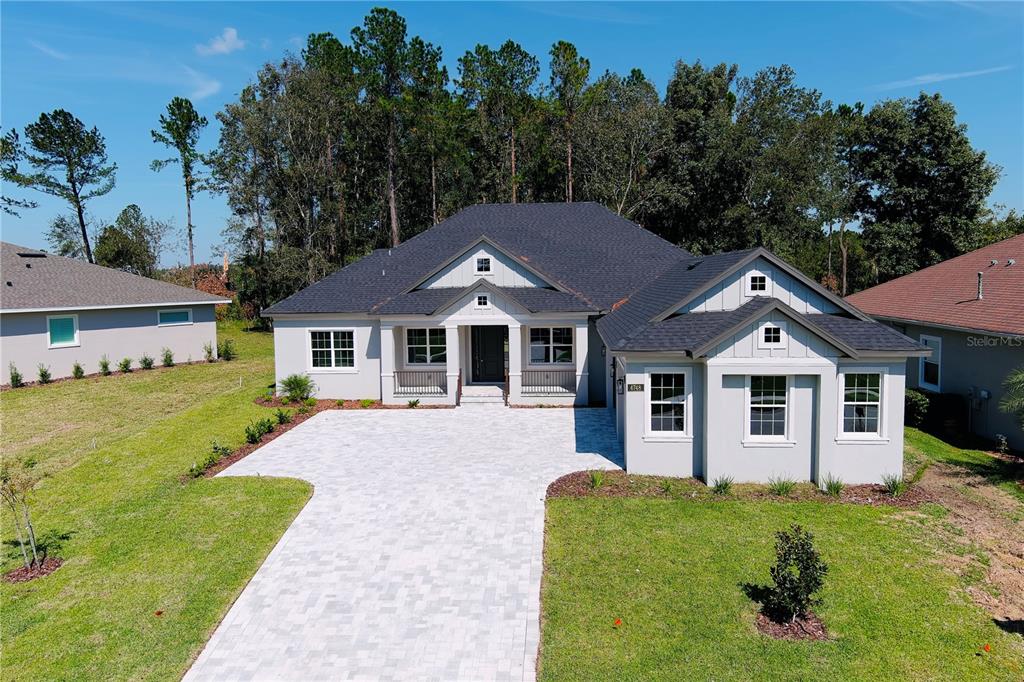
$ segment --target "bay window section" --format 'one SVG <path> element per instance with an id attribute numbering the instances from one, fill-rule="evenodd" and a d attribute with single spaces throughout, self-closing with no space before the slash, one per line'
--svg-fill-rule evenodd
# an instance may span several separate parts
<path id="1" fill-rule="evenodd" d="M 573 360 L 573 331 L 571 327 L 552 327 L 537 328 L 530 328 L 530 363 L 535 364 L 571 364 Z"/>
<path id="2" fill-rule="evenodd" d="M 310 331 L 311 364 L 314 369 L 355 368 L 354 344 L 354 332 L 350 330 L 338 331 L 330 330 Z"/>
<path id="3" fill-rule="evenodd" d="M 446 334 L 445 329 L 406 329 L 407 360 L 408 364 L 446 364 Z"/>

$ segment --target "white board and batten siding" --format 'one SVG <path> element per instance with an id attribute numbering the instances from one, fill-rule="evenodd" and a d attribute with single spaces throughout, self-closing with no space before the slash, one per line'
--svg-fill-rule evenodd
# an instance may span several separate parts
<path id="1" fill-rule="evenodd" d="M 840 312 L 839 308 L 819 293 L 762 259 L 757 259 L 746 267 L 722 281 L 678 310 L 678 313 L 697 312 L 709 312 L 733 310 L 747 303 L 751 298 L 747 291 L 747 279 L 752 274 L 766 275 L 768 290 L 760 295 L 768 295 L 778 299 L 798 312 L 807 314 Z"/>
<path id="2" fill-rule="evenodd" d="M 777 358 L 781 359 L 802 358 L 824 358 L 835 360 L 842 356 L 841 351 L 822 339 L 820 337 L 779 311 L 773 311 L 747 326 L 727 340 L 721 343 L 708 353 L 708 357 L 717 358 Z M 761 340 L 762 327 L 767 323 L 781 327 L 784 343 L 781 347 L 766 347 Z"/>
<path id="3" fill-rule="evenodd" d="M 466 287 L 483 280 L 499 287 L 547 287 L 549 284 L 513 259 L 494 249 L 482 245 L 478 248 L 471 249 L 424 282 L 419 288 L 435 288 Z M 477 258 L 490 258 L 490 272 L 480 274 L 476 270 Z"/>

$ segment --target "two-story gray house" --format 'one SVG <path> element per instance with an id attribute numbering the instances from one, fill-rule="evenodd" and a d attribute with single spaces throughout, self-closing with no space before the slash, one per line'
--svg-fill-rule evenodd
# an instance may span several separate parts
<path id="1" fill-rule="evenodd" d="M 697 257 L 594 203 L 475 205 L 392 249 L 381 249 L 263 311 L 274 320 L 276 375 L 309 374 L 322 398 L 375 398 L 394 405 L 412 400 L 453 405 L 491 399 L 517 405 L 603 406 L 613 411 L 630 473 L 764 481 L 774 476 L 817 481 L 829 474 L 850 483 L 874 482 L 902 470 L 904 376 L 907 358 L 929 353 L 920 344 L 871 319 L 763 248 Z"/>

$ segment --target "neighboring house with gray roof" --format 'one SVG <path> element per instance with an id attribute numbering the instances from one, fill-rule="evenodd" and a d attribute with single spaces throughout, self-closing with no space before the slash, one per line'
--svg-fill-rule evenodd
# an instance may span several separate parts
<path id="1" fill-rule="evenodd" d="M 376 398 L 388 403 L 461 404 L 489 400 L 516 405 L 545 404 L 604 406 L 614 411 L 629 472 L 762 482 L 774 476 L 817 481 L 830 474 L 850 483 L 873 482 L 902 470 L 904 374 L 907 358 L 929 353 L 924 347 L 862 313 L 765 249 L 696 257 L 595 203 L 476 205 L 392 249 L 380 249 L 262 312 L 274 321 L 277 380 L 296 373 L 312 376 L 321 398 Z"/>
<path id="2" fill-rule="evenodd" d="M 0 241 L 0 383 L 9 384 L 11 363 L 16 366 L 26 381 L 35 381 L 39 364 L 48 367 L 54 379 L 71 375 L 74 363 L 79 362 L 87 374 L 98 372 L 100 358 L 107 356 L 113 369 L 125 356 L 132 359 L 134 368 L 145 354 L 159 362 L 163 348 L 171 349 L 177 362 L 202 359 L 208 342 L 216 349 L 215 305 L 229 301 L 206 293 L 81 261 Z"/>

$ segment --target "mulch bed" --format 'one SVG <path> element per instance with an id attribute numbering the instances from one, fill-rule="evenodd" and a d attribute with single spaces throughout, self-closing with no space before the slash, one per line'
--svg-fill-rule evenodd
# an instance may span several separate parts
<path id="1" fill-rule="evenodd" d="M 440 404 L 420 404 L 415 408 L 411 408 L 406 404 L 385 405 L 380 401 L 376 400 L 365 406 L 361 400 L 351 399 L 345 399 L 340 406 L 336 400 L 318 400 L 318 407 L 322 404 L 326 405 L 326 409 L 367 410 L 392 409 L 453 409 L 454 405 Z M 262 406 L 278 408 L 295 408 L 302 405 L 290 403 L 278 396 L 270 398 L 264 396 L 257 399 L 256 403 Z"/>
<path id="2" fill-rule="evenodd" d="M 2 577 L 5 582 L 16 583 L 26 582 L 41 577 L 51 574 L 59 568 L 63 563 L 63 559 L 56 557 L 46 557 L 41 564 L 28 567 L 23 566 L 5 573 Z"/>
<path id="3" fill-rule="evenodd" d="M 912 486 L 899 497 L 892 498 L 881 485 L 856 485 L 846 486 L 838 498 L 826 495 L 813 486 L 804 484 L 787 496 L 773 495 L 765 485 L 745 484 L 736 484 L 728 495 L 717 495 L 705 484 L 695 479 L 677 479 L 649 476 L 633 476 L 621 471 L 605 471 L 602 485 L 595 490 L 592 485 L 591 470 L 570 473 L 555 480 L 547 487 L 547 497 L 652 497 L 670 499 L 726 500 L 731 499 L 777 501 L 812 501 L 898 507 L 915 507 L 931 499 L 920 486 Z"/>
<path id="4" fill-rule="evenodd" d="M 791 640 L 800 640 L 823 641 L 829 639 L 824 623 L 813 612 L 809 612 L 806 618 L 799 618 L 794 621 L 788 621 L 778 622 L 770 618 L 763 613 L 759 613 L 755 623 L 757 628 L 761 633 L 776 639 Z"/>

